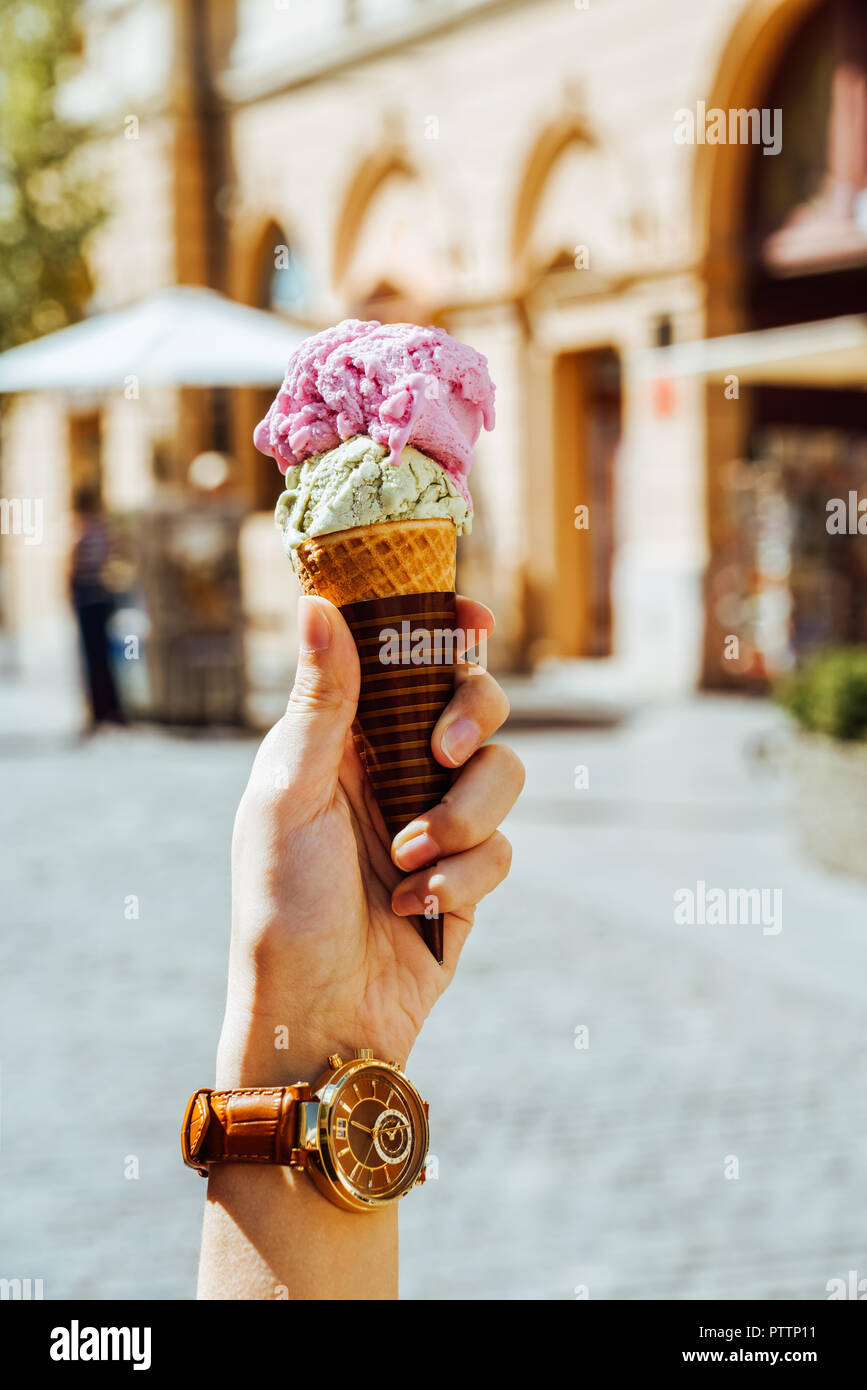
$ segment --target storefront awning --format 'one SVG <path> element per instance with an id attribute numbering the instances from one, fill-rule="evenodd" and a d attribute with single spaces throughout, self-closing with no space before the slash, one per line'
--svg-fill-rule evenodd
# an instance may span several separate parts
<path id="1" fill-rule="evenodd" d="M 288 358 L 306 335 L 304 331 L 275 314 L 237 303 L 207 288 L 176 286 L 158 292 L 128 308 L 98 315 L 0 354 L 0 392 L 76 391 L 95 392 L 121 390 L 133 376 L 141 387 L 275 386 L 282 378 Z"/>
<path id="2" fill-rule="evenodd" d="M 700 375 L 712 380 L 723 380 L 728 374 L 737 374 L 740 383 L 846 389 L 867 389 L 867 316 L 849 316 L 674 345 L 670 347 L 644 350 L 636 355 L 635 367 L 639 379 L 658 379 L 689 375 Z"/>

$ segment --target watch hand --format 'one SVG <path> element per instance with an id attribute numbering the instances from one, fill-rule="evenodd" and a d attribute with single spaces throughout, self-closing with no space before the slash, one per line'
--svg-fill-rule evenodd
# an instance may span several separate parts
<path id="1" fill-rule="evenodd" d="M 350 1124 L 372 1135 L 373 1130 L 364 1125 L 359 1122 L 354 1121 L 350 1121 Z"/>

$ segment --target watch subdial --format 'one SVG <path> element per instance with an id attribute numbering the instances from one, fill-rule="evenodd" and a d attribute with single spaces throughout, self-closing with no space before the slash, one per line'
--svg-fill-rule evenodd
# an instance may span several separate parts
<path id="1" fill-rule="evenodd" d="M 373 1128 L 373 1145 L 378 1156 L 387 1164 L 401 1163 L 406 1157 L 410 1148 L 412 1137 L 412 1127 L 405 1113 L 394 1109 L 387 1109 L 380 1114 Z"/>

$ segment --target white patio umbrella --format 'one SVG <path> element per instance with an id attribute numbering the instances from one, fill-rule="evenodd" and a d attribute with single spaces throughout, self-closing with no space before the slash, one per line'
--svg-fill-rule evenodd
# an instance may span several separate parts
<path id="1" fill-rule="evenodd" d="M 154 293 L 133 306 L 93 317 L 0 354 L 0 392 L 75 391 L 87 392 L 121 390 L 130 376 L 141 386 L 276 386 L 282 378 L 288 357 L 307 334 L 275 314 L 241 305 L 206 287 L 176 286 Z"/>

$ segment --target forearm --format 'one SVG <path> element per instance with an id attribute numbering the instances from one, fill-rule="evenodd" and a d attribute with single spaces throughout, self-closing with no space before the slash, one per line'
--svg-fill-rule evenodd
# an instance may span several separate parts
<path id="1" fill-rule="evenodd" d="M 303 1300 L 396 1299 L 398 1291 L 398 1250 L 397 1213 L 394 1208 L 358 1213 L 343 1211 L 327 1200 L 304 1173 L 285 1167 L 228 1162 L 211 1168 L 203 1226 L 198 1295 L 201 1299 L 298 1299 Z M 312 1082 L 325 1064 L 325 1054 L 291 1056 L 273 1047 L 273 1031 L 264 1028 L 261 1039 L 247 1035 L 237 1041 L 231 1029 L 224 1031 L 217 1066 L 217 1089 L 290 1084 L 303 1079 Z"/>
<path id="2" fill-rule="evenodd" d="M 430 739 L 435 758 L 456 773 L 446 798 L 389 842 L 351 732 L 360 690 L 356 643 L 339 610 L 320 598 L 305 596 L 299 603 L 300 662 L 287 712 L 262 742 L 236 817 L 232 847 L 233 923 L 227 1010 L 217 1060 L 217 1091 L 256 1090 L 230 1113 L 230 1098 L 219 1096 L 217 1126 L 203 1101 L 192 1137 L 193 1100 L 183 1141 L 188 1162 L 210 1149 L 214 1157 L 204 1220 L 199 1295 L 209 1299 L 394 1299 L 398 1292 L 397 1201 L 423 1178 L 429 1135 L 426 1104 L 403 1072 L 425 1018 L 453 976 L 478 901 L 504 878 L 511 852 L 498 827 L 519 793 L 524 771 L 515 755 L 501 745 L 484 745 L 506 717 L 509 702 L 486 672 L 457 676 L 455 693 Z M 314 1125 L 305 1107 L 303 1146 L 325 1196 L 304 1172 L 266 1160 L 285 1159 L 299 1137 L 287 1094 L 261 1100 L 261 1088 L 280 1088 L 329 1078 Z M 446 962 L 438 965 L 407 920 L 433 892 L 445 922 Z M 489 633 L 494 617 L 482 605 L 458 598 L 460 628 Z M 446 751 L 448 730 L 457 730 L 459 741 Z M 266 1152 L 249 1145 L 264 1135 Z"/>
<path id="3" fill-rule="evenodd" d="M 215 1167 L 209 1179 L 203 1230 L 198 1296 L 203 1299 L 379 1300 L 397 1298 L 398 1270 L 397 1210 L 364 1213 L 343 1212 L 323 1197 L 304 1174 L 285 1168 L 226 1164 Z"/>

